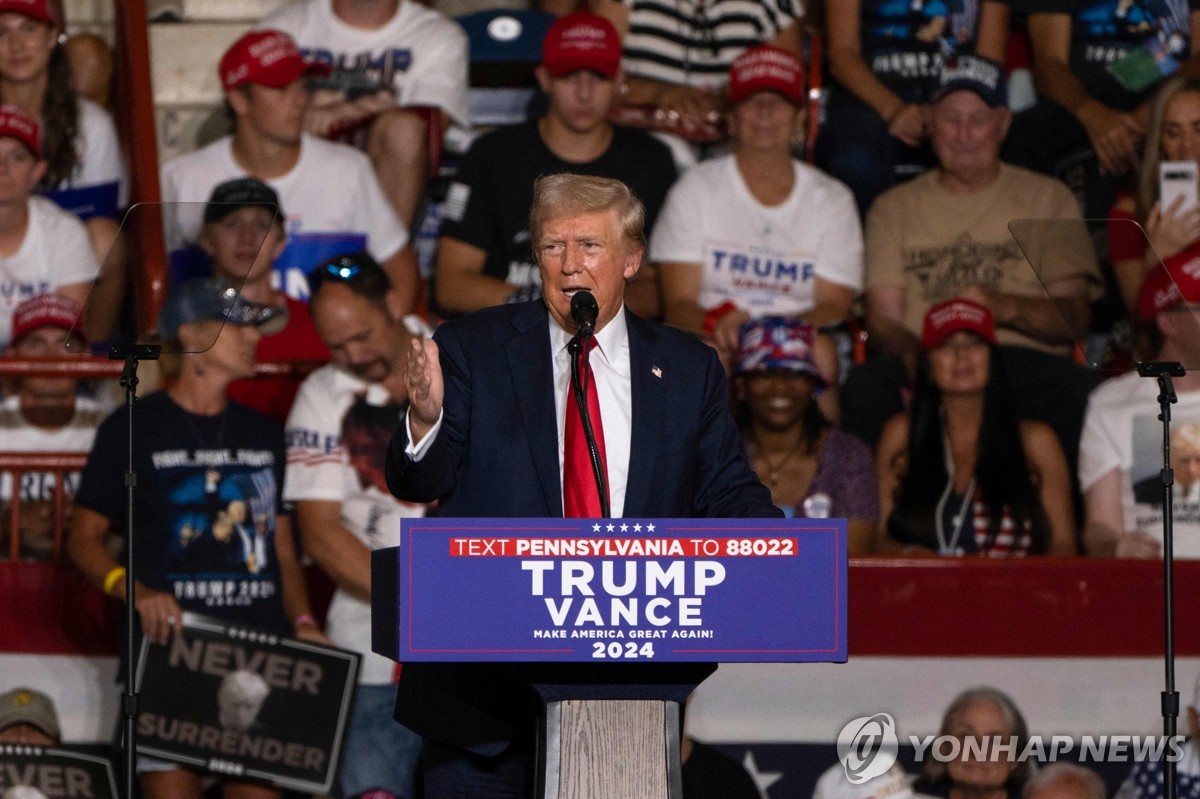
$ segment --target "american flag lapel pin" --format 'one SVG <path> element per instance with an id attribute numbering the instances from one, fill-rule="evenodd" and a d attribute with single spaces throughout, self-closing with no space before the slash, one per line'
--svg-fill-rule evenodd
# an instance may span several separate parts
<path id="1" fill-rule="evenodd" d="M 657 378 L 662 379 L 662 369 L 657 366 L 653 366 L 651 370 L 652 374 Z"/>

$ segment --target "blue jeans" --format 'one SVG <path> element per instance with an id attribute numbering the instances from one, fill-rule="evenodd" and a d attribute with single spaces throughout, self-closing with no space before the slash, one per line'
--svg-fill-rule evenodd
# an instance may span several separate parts
<path id="1" fill-rule="evenodd" d="M 343 753 L 339 784 L 341 797 L 352 797 L 373 789 L 382 789 L 401 799 L 411 799 L 415 796 L 414 781 L 420 758 L 422 738 L 394 720 L 395 685 L 358 685 L 357 690 Z"/>

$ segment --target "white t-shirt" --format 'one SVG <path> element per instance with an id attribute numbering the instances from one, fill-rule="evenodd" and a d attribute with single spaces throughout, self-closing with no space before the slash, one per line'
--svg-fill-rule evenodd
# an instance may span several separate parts
<path id="1" fill-rule="evenodd" d="M 914 796 L 910 786 L 912 780 L 898 763 L 893 764 L 887 772 L 856 785 L 850 782 L 847 777 L 845 767 L 839 762 L 830 767 L 820 776 L 813 790 L 812 799 L 910 799 Z"/>
<path id="2" fill-rule="evenodd" d="M 860 291 L 863 279 L 863 239 L 852 194 L 845 185 L 812 167 L 794 160 L 795 182 L 790 196 L 776 207 L 763 206 L 750 192 L 739 173 L 733 154 L 701 163 L 685 172 L 669 193 L 650 242 L 650 259 L 659 263 L 700 263 L 704 272 L 698 303 L 708 309 L 729 299 L 753 316 L 802 314 L 814 308 L 815 277 Z"/>
<path id="3" fill-rule="evenodd" d="M 286 175 L 266 181 L 278 193 L 286 218 L 288 244 L 275 266 L 282 290 L 300 301 L 308 298 L 307 271 L 332 255 L 365 248 L 381 263 L 394 255 L 408 242 L 408 233 L 384 195 L 367 156 L 351 147 L 303 134 L 298 164 Z M 163 209 L 166 243 L 173 267 L 186 258 L 190 245 L 194 245 L 202 225 L 203 209 L 214 187 L 228 180 L 248 175 L 234 159 L 231 136 L 226 136 L 199 150 L 174 159 L 164 166 L 161 183 L 163 203 L 179 203 Z"/>
<path id="4" fill-rule="evenodd" d="M 1094 390 L 1090 396 L 1080 443 L 1078 469 L 1081 489 L 1086 492 L 1101 478 L 1115 469 L 1120 470 L 1123 519 L 1097 520 L 1124 531 L 1140 531 L 1162 540 L 1162 513 L 1160 471 L 1162 467 L 1162 426 L 1158 418 L 1158 386 L 1155 380 L 1130 373 L 1107 381 Z M 1177 557 L 1200 558 L 1200 480 L 1190 480 L 1186 468 L 1176 458 L 1186 452 L 1176 436 L 1184 436 L 1196 440 L 1200 433 L 1200 392 L 1178 392 L 1178 402 L 1172 409 L 1172 467 L 1175 471 L 1174 502 L 1174 552 Z"/>
<path id="5" fill-rule="evenodd" d="M 112 117 L 107 111 L 89 100 L 81 97 L 77 99 L 79 112 L 78 129 L 74 147 L 79 160 L 71 176 L 52 189 L 43 193 L 61 206 L 84 219 L 99 216 L 114 218 L 128 203 L 127 173 Z"/>
<path id="6" fill-rule="evenodd" d="M 97 428 L 108 414 L 108 410 L 94 400 L 84 397 L 76 398 L 75 414 L 68 424 L 61 428 L 50 430 L 32 426 L 20 412 L 20 397 L 12 395 L 0 402 L 0 450 L 7 452 L 31 452 L 86 453 L 91 449 Z M 52 501 L 56 478 L 54 473 L 31 472 L 21 475 L 21 501 Z M 0 501 L 8 501 L 12 495 L 11 474 L 5 472 L 0 477 Z M 67 494 L 73 495 L 78 487 L 80 472 L 66 473 L 65 487 Z"/>
<path id="7" fill-rule="evenodd" d="M 334 14 L 331 0 L 300 0 L 284 7 L 264 18 L 258 27 L 279 29 L 291 35 L 307 57 L 334 66 L 335 73 L 330 82 L 346 88 L 352 85 L 391 86 L 399 106 L 429 105 L 441 108 L 461 124 L 467 124 L 468 43 L 465 32 L 450 19 L 411 0 L 402 0 L 396 13 L 390 21 L 378 29 L 370 30 L 349 26 Z"/>
<path id="8" fill-rule="evenodd" d="M 118 209 L 128 204 L 127 173 L 114 122 L 109 112 L 90 100 L 81 97 L 77 99 L 79 110 L 79 131 L 76 146 L 80 161 L 70 179 L 58 188 L 78 188 L 116 184 Z"/>
<path id="9" fill-rule="evenodd" d="M 55 291 L 58 287 L 95 281 L 101 267 L 94 254 L 84 225 L 76 216 L 62 209 L 51 200 L 40 196 L 31 196 L 28 201 L 29 215 L 26 234 L 17 252 L 7 257 L 0 256 L 0 350 L 9 344 L 13 311 L 23 300 Z"/>
<path id="10" fill-rule="evenodd" d="M 342 524 L 372 550 L 399 545 L 400 518 L 425 516 L 425 505 L 400 502 L 388 492 L 383 472 L 387 441 L 393 429 L 401 423 L 401 414 L 393 409 L 389 414 L 390 397 L 382 385 L 366 383 L 332 364 L 313 372 L 302 384 L 288 418 L 286 429 L 288 460 L 283 494 L 286 501 L 316 500 L 341 503 Z M 391 683 L 396 663 L 371 651 L 371 606 L 339 588 L 334 594 L 327 617 L 327 634 L 334 644 L 363 654 L 360 682 L 368 684 Z"/>

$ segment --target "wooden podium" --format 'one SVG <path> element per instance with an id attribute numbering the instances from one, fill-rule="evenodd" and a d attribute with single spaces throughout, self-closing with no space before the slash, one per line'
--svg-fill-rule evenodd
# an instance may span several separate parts
<path id="1" fill-rule="evenodd" d="M 692 690 L 715 670 L 717 662 L 844 662 L 846 658 L 846 539 L 845 520 L 549 519 L 403 519 L 400 547 L 373 552 L 373 650 L 400 662 L 509 662 L 542 699 L 537 796 L 541 799 L 681 798 L 681 709 Z"/>

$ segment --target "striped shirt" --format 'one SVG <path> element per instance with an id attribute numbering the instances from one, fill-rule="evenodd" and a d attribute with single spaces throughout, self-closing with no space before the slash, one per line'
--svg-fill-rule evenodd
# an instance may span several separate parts
<path id="1" fill-rule="evenodd" d="M 630 76 L 689 86 L 722 89 L 726 86 L 731 62 L 746 49 L 771 40 L 794 23 L 803 13 L 799 0 L 623 0 L 630 9 L 629 29 L 623 43 L 622 69 Z"/>
<path id="2" fill-rule="evenodd" d="M 989 533 L 989 507 L 983 499 L 981 490 L 976 488 L 971 502 L 973 542 L 959 541 L 955 549 L 958 554 L 980 554 L 996 557 L 1004 557 L 1027 554 L 1032 544 L 1032 524 L 1027 521 L 1019 537 L 1014 536 L 1015 525 L 1011 514 L 1006 507 L 1002 513 L 1000 529 L 990 547 L 987 544 Z M 943 525 L 947 533 L 947 538 L 951 538 L 956 525 L 958 510 L 962 503 L 962 495 L 952 494 L 946 505 Z"/>

